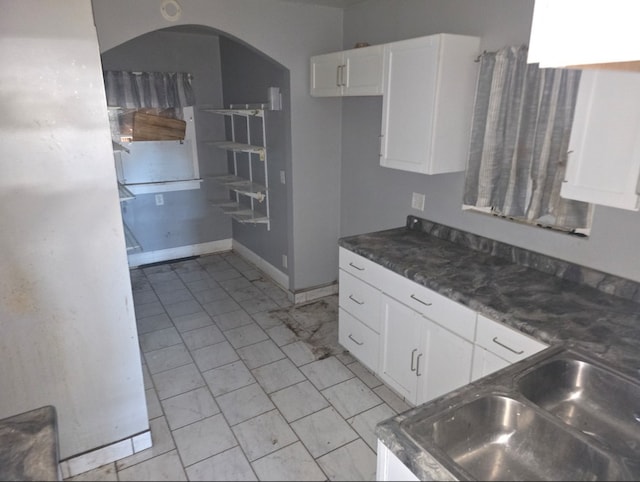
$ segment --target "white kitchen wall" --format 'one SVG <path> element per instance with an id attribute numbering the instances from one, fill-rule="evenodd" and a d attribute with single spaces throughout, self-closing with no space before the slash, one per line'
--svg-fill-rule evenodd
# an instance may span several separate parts
<path id="1" fill-rule="evenodd" d="M 341 236 L 401 226 L 408 214 L 414 214 L 430 220 L 640 282 L 640 263 L 636 262 L 637 248 L 640 244 L 640 213 L 596 206 L 590 238 L 579 238 L 534 227 L 526 226 L 476 213 L 461 211 L 464 173 L 429 176 L 382 168 L 377 159 L 382 105 L 380 98 L 350 98 L 343 103 L 341 194 Z M 506 45 L 528 44 L 534 0 L 368 0 L 345 11 L 343 48 L 352 48 L 356 42 L 382 43 L 441 32 L 474 35 L 482 38 L 481 49 L 494 50 Z M 410 208 L 412 192 L 426 194 L 425 211 L 417 211 Z"/>
<path id="2" fill-rule="evenodd" d="M 0 301 L 0 419 L 48 404 L 57 408 L 60 451 L 62 459 L 118 441 L 149 429 L 130 280 L 127 262 L 98 46 L 89 0 L 23 0 L 19 2 L 2 0 L 0 20 L 0 91 L 2 110 L 0 121 Z"/>

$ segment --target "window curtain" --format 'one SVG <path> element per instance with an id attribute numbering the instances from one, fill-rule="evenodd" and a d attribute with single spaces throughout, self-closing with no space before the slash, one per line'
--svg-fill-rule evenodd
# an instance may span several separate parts
<path id="1" fill-rule="evenodd" d="M 568 69 L 540 69 L 537 64 L 527 64 L 527 46 L 504 48 L 496 52 L 485 53 L 481 56 L 472 126 L 469 156 L 465 182 L 464 204 L 489 209 L 498 214 L 570 229 L 589 228 L 592 207 L 586 203 L 560 198 L 560 188 L 565 174 L 568 152 L 568 146 L 581 71 Z"/>
<path id="2" fill-rule="evenodd" d="M 111 71 L 104 71 L 104 79 L 108 106 L 127 108 L 178 108 L 195 105 L 195 100 L 192 85 L 192 75 L 187 73 L 143 72 Z"/>

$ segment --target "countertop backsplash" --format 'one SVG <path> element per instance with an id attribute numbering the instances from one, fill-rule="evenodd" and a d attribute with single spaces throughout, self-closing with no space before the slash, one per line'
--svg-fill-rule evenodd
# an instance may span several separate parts
<path id="1" fill-rule="evenodd" d="M 524 266 L 574 282 L 595 288 L 602 292 L 640 303 L 640 283 L 552 257 L 450 227 L 408 214 L 406 221 L 406 226 L 409 230 L 422 232 L 441 239 L 446 240 L 477 251 L 505 259 L 513 263 Z"/>

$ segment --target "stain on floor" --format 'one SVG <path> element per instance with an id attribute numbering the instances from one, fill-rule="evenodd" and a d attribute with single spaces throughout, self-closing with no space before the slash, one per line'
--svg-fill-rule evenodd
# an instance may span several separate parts
<path id="1" fill-rule="evenodd" d="M 269 311 L 270 315 L 279 320 L 292 330 L 299 338 L 307 344 L 318 360 L 334 355 L 348 353 L 338 342 L 338 295 L 331 295 L 316 300 Z"/>

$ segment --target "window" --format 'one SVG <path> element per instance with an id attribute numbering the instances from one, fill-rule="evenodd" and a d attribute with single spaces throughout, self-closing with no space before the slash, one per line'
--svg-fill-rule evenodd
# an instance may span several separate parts
<path id="1" fill-rule="evenodd" d="M 485 53 L 481 56 L 473 118 L 469 156 L 465 180 L 464 209 L 472 209 L 515 221 L 580 235 L 588 235 L 593 211 L 591 204 L 560 198 L 560 189 L 566 168 L 568 147 L 581 71 L 568 69 L 540 69 L 537 64 L 527 64 L 527 46 L 503 48 L 497 52 Z"/>
<path id="2" fill-rule="evenodd" d="M 116 156 L 116 169 L 119 182 L 126 185 L 133 194 L 200 188 L 200 184 L 193 110 L 195 101 L 191 84 L 191 74 L 184 73 L 106 71 L 104 77 L 113 141 L 123 147 Z"/>

